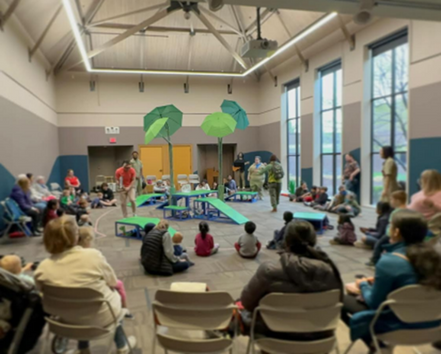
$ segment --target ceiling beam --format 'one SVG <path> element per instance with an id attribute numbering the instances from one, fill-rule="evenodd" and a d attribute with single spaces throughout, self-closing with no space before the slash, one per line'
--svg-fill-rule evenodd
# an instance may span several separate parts
<path id="1" fill-rule="evenodd" d="M 94 0 L 92 4 L 90 5 L 88 10 L 85 15 L 85 24 L 88 25 L 89 25 L 101 7 L 105 0 Z"/>
<path id="2" fill-rule="evenodd" d="M 184 33 L 188 34 L 191 33 L 191 27 L 187 28 L 183 27 L 173 27 L 153 26 L 149 26 L 146 30 L 146 32 L 159 32 L 180 33 Z M 113 23 L 107 23 L 101 24 L 96 26 L 96 28 L 112 29 L 126 30 L 133 27 L 133 25 Z M 223 30 L 218 30 L 219 33 L 223 35 L 232 35 L 237 36 L 237 33 L 233 31 Z M 206 34 L 211 34 L 210 30 L 204 29 L 197 29 L 193 28 L 195 33 Z"/>
<path id="3" fill-rule="evenodd" d="M 40 46 L 47 34 L 56 19 L 61 11 L 63 7 L 62 3 L 56 11 L 37 41 L 32 48 L 29 49 L 29 60 L 30 62 L 33 56 Z"/>
<path id="4" fill-rule="evenodd" d="M 344 22 L 341 16 L 339 14 L 338 16 L 339 24 L 342 31 L 350 47 L 350 49 L 351 51 L 355 49 L 355 36 L 351 35 Z"/>
<path id="5" fill-rule="evenodd" d="M 59 56 L 54 62 L 50 69 L 45 73 L 47 77 L 53 72 L 56 76 L 60 70 L 69 57 L 73 50 L 76 46 L 76 41 L 72 34 L 72 38 L 71 40 L 68 44 L 63 51 L 61 51 Z"/>
<path id="6" fill-rule="evenodd" d="M 376 5 L 372 12 L 373 16 L 381 17 L 411 19 L 418 20 L 441 21 L 441 5 L 438 0 L 437 3 L 426 0 L 396 0 L 392 1 L 388 0 L 377 0 Z M 326 13 L 331 12 L 337 12 L 343 14 L 356 14 L 359 10 L 360 2 L 357 0 L 335 0 L 331 1 L 327 0 L 271 0 L 271 6 L 275 8 L 282 9 L 309 11 Z M 268 0 L 223 0 L 224 4 L 231 5 L 259 7 L 268 7 Z"/>
<path id="7" fill-rule="evenodd" d="M 21 0 L 14 0 L 10 5 L 4 14 L 3 15 L 0 11 L 0 29 L 3 30 L 5 24 L 10 17 L 13 13 L 19 4 Z"/>
<path id="8" fill-rule="evenodd" d="M 230 53 L 235 59 L 244 69 L 248 69 L 247 65 L 243 59 L 229 44 L 222 36 L 214 27 L 202 13 L 198 13 L 196 10 L 192 9 L 193 12 L 206 27 Z"/>
<path id="9" fill-rule="evenodd" d="M 209 11 L 202 7 L 199 7 L 199 11 L 200 9 L 204 14 L 208 15 L 214 19 L 222 23 L 229 28 L 238 35 L 240 36 L 244 36 L 244 33 L 237 29 L 226 21 L 214 14 L 213 12 Z"/>
<path id="10" fill-rule="evenodd" d="M 104 19 L 90 23 L 89 26 L 98 26 L 98 25 L 106 23 L 116 19 L 125 17 L 136 14 L 153 10 L 158 9 L 159 9 L 166 6 L 166 4 L 158 4 L 133 11 L 121 14 Z"/>

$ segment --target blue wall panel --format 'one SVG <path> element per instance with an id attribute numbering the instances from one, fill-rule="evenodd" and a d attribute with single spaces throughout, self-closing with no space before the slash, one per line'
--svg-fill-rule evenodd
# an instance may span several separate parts
<path id="1" fill-rule="evenodd" d="M 307 183 L 309 189 L 310 189 L 313 183 L 313 168 L 302 168 L 301 171 L 301 181 Z"/>

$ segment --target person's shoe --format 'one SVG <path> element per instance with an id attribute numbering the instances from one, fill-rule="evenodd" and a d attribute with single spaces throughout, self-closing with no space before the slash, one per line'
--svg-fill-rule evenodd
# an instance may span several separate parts
<path id="1" fill-rule="evenodd" d="M 192 262 L 188 262 L 188 263 L 190 267 L 195 265 L 196 264 Z"/>
<path id="2" fill-rule="evenodd" d="M 354 244 L 354 245 L 356 248 L 365 249 L 371 249 L 373 248 L 369 246 L 364 243 L 365 242 L 360 241 L 356 241 Z"/>
<path id="3" fill-rule="evenodd" d="M 125 319 L 128 319 L 133 320 L 134 319 L 134 315 L 132 314 L 128 311 L 127 312 L 124 316 Z"/>
<path id="4" fill-rule="evenodd" d="M 375 263 L 371 260 L 370 260 L 366 263 L 364 264 L 368 267 L 375 267 Z"/>
<path id="5" fill-rule="evenodd" d="M 137 217 L 137 214 L 133 214 L 133 217 Z"/>
<path id="6" fill-rule="evenodd" d="M 36 237 L 38 237 L 42 235 L 41 232 L 37 231 L 34 231 L 31 236 Z"/>
<path id="7" fill-rule="evenodd" d="M 330 241 L 329 239 L 329 243 L 332 245 L 340 245 L 340 242 L 336 241 L 335 239 L 331 239 Z"/>
<path id="8" fill-rule="evenodd" d="M 277 208 L 273 208 L 271 212 L 273 213 L 277 212 Z"/>
<path id="9" fill-rule="evenodd" d="M 134 336 L 130 336 L 129 338 L 128 336 L 128 341 L 130 345 L 130 347 L 129 349 L 129 345 L 126 344 L 123 348 L 117 350 L 117 354 L 126 354 L 130 352 L 130 349 L 131 347 L 132 349 L 136 347 L 136 343 L 137 343 L 136 339 Z"/>

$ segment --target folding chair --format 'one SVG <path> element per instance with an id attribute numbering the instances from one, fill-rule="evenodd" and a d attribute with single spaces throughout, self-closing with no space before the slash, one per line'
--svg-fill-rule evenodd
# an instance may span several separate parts
<path id="1" fill-rule="evenodd" d="M 410 346 L 414 346 L 434 343 L 440 340 L 441 336 L 441 326 L 431 328 L 419 329 L 402 329 L 380 334 L 375 333 L 375 326 L 381 314 L 388 306 L 398 318 L 403 322 L 409 324 L 437 321 L 441 321 L 441 291 L 434 290 L 418 285 L 411 285 L 399 289 L 389 294 L 386 301 L 381 304 L 377 310 L 374 318 L 369 326 L 371 335 L 376 349 L 376 354 L 381 354 L 381 350 L 379 340 L 385 343 L 393 350 L 396 345 Z M 355 342 L 352 342 L 345 352 L 345 354 L 349 352 Z M 414 347 L 414 352 L 418 352 Z"/>
<path id="2" fill-rule="evenodd" d="M 32 218 L 23 213 L 23 212 L 19 207 L 15 201 L 9 198 L 4 201 L 0 202 L 3 208 L 4 212 L 3 219 L 6 225 L 6 228 L 3 235 L 9 235 L 10 230 L 14 225 L 18 227 L 26 236 L 31 236 L 32 233 L 26 224 L 32 221 Z"/>
<path id="3" fill-rule="evenodd" d="M 255 354 L 255 344 L 262 350 L 268 353 L 299 354 L 316 354 L 328 353 L 335 349 L 338 354 L 338 345 L 335 333 L 340 317 L 341 306 L 339 289 L 318 293 L 296 294 L 273 293 L 269 294 L 259 301 L 259 305 L 254 311 L 252 320 L 250 338 L 247 350 L 247 354 L 251 351 Z M 327 331 L 333 331 L 333 335 L 325 339 L 307 341 L 283 340 L 267 337 L 259 334 L 257 339 L 255 332 L 256 321 L 259 315 L 270 330 L 274 332 L 307 333 L 311 333 Z"/>
<path id="4" fill-rule="evenodd" d="M 220 336 L 208 339 L 195 339 L 185 335 L 180 336 L 158 333 L 158 326 L 164 326 L 170 329 L 178 329 L 188 331 L 206 331 L 223 330 L 228 328 L 233 318 L 234 320 L 234 333 L 237 334 L 237 313 L 233 298 L 227 292 L 179 292 L 167 290 L 157 290 L 155 298 L 152 307 L 153 313 L 154 329 L 152 353 L 155 354 L 156 344 L 156 339 L 167 354 L 168 350 L 180 353 L 220 353 L 228 351 L 233 353 L 233 339 Z"/>
<path id="5" fill-rule="evenodd" d="M 170 175 L 162 175 L 161 179 L 163 182 L 167 180 L 171 181 L 170 180 Z"/>
<path id="6" fill-rule="evenodd" d="M 188 178 L 189 177 L 185 174 L 178 174 L 177 178 L 177 182 L 179 186 L 186 184 L 188 184 L 189 183 Z"/>
<path id="7" fill-rule="evenodd" d="M 195 174 L 190 174 L 188 178 L 189 183 L 191 184 L 193 189 L 195 189 L 198 184 L 200 183 L 200 179 L 199 175 Z"/>
<path id="8" fill-rule="evenodd" d="M 76 287 L 64 287 L 44 285 L 42 290 L 43 296 L 43 305 L 44 309 L 50 316 L 46 318 L 49 328 L 44 346 L 48 345 L 49 337 L 51 332 L 55 334 L 54 343 L 61 339 L 70 339 L 78 341 L 87 341 L 96 340 L 109 337 L 108 349 L 108 353 L 112 352 L 112 345 L 115 332 L 120 323 L 124 317 L 125 311 L 115 314 L 109 302 L 105 299 L 101 293 L 93 289 Z M 102 306 L 107 306 L 109 311 L 108 315 L 110 322 L 108 326 L 104 327 L 89 325 L 81 325 L 69 323 L 68 319 L 74 313 L 77 318 L 88 317 L 101 310 Z M 130 347 L 127 337 L 123 331 L 127 343 Z M 132 352 L 132 347 L 129 351 Z"/>
<path id="9" fill-rule="evenodd" d="M 58 183 L 54 182 L 52 183 L 50 183 L 50 187 L 52 192 L 57 191 L 61 192 L 62 191 L 61 187 Z"/>

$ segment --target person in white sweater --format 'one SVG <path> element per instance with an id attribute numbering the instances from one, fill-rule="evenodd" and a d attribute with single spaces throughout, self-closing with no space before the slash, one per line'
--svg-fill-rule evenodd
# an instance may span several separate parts
<path id="1" fill-rule="evenodd" d="M 52 255 L 42 262 L 35 272 L 34 276 L 37 288 L 44 294 L 45 285 L 68 287 L 86 287 L 99 291 L 109 303 L 116 317 L 122 317 L 121 297 L 115 289 L 117 285 L 117 278 L 113 270 L 100 251 L 91 248 L 87 249 L 77 246 L 78 238 L 78 227 L 74 218 L 70 216 L 63 216 L 48 223 L 45 230 L 44 240 L 45 248 Z M 96 313 L 81 313 L 67 309 L 62 313 L 56 314 L 69 324 L 84 325 L 108 326 L 114 321 L 107 305 L 103 304 Z M 115 341 L 119 354 L 128 353 L 129 349 L 121 325 L 117 329 L 115 335 Z M 79 342 L 78 349 L 81 354 L 90 354 L 88 342 Z M 135 347 L 137 340 L 133 337 L 129 337 L 130 347 Z"/>

